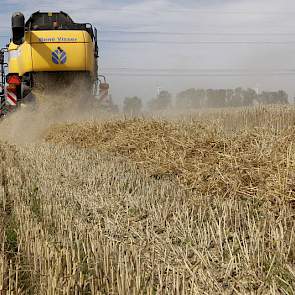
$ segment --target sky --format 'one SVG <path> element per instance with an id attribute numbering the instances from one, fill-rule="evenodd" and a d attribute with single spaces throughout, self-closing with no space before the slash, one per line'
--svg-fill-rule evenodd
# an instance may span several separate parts
<path id="1" fill-rule="evenodd" d="M 221 88 L 250 87 L 259 90 L 274 90 L 285 89 L 292 98 L 295 94 L 295 0 L 187 0 L 180 1 L 170 0 L 110 0 L 106 1 L 94 0 L 73 1 L 39 0 L 22 1 L 18 0 L 0 0 L 0 44 L 2 48 L 10 38 L 10 15 L 16 11 L 21 11 L 28 17 L 37 10 L 44 11 L 65 11 L 77 22 L 89 22 L 98 28 L 100 55 L 99 65 L 100 73 L 106 75 L 111 86 L 113 97 L 117 102 L 121 102 L 125 96 L 138 96 L 146 100 L 155 96 L 159 88 L 167 90 L 174 94 L 189 88 Z"/>

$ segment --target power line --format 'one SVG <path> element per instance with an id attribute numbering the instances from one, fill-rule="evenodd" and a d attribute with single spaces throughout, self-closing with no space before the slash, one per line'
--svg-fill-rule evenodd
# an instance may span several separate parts
<path id="1" fill-rule="evenodd" d="M 181 72 L 240 72 L 251 73 L 255 72 L 255 73 L 276 72 L 291 72 L 295 73 L 295 66 L 294 68 L 278 69 L 260 69 L 232 68 L 197 68 L 193 69 L 181 68 L 140 68 L 120 67 L 104 67 L 103 69 L 106 71 L 121 71 L 142 72 L 176 72 L 174 71 Z"/>
<path id="2" fill-rule="evenodd" d="M 114 33 L 123 34 L 132 34 L 153 35 L 177 35 L 184 36 L 188 35 L 189 36 L 193 35 L 210 36 L 238 36 L 236 35 L 243 36 L 290 36 L 294 35 L 295 37 L 295 32 L 184 32 L 154 31 L 140 31 L 108 30 L 103 30 L 99 32 L 101 33 L 99 34 L 110 34 Z"/>
<path id="3" fill-rule="evenodd" d="M 246 41 L 168 41 L 146 40 L 126 40 L 106 39 L 102 39 L 98 41 L 102 43 L 125 44 L 123 43 L 130 44 L 165 44 L 186 45 L 198 45 L 207 44 L 211 45 L 218 44 L 223 44 L 234 45 L 238 44 L 245 45 L 259 45 L 257 44 L 266 45 L 286 45 L 295 44 L 295 40 L 293 41 L 250 41 L 244 40 Z"/>
<path id="4" fill-rule="evenodd" d="M 199 36 L 260 36 L 258 37 L 265 36 L 295 36 L 295 32 L 191 32 L 161 31 L 136 31 L 116 30 L 102 30 L 98 32 L 101 34 L 127 34 L 134 35 L 132 34 L 151 35 L 157 35 L 188 36 L 196 35 Z M 0 35 L 0 37 L 8 37 L 11 35 Z"/>
<path id="5" fill-rule="evenodd" d="M 102 39 L 98 41 L 100 42 L 98 43 L 120 44 L 162 44 L 183 45 L 293 45 L 295 44 L 295 40 L 287 41 L 269 41 L 265 40 L 257 41 L 246 40 L 242 41 L 234 41 L 226 40 L 228 41 L 223 41 L 217 40 L 219 41 L 170 41 L 148 40 L 126 40 L 106 39 Z M 1 38 L 8 38 L 11 36 L 5 35 L 0 35 Z"/>
<path id="6" fill-rule="evenodd" d="M 226 10 L 214 9 L 216 10 L 211 9 L 191 8 L 170 8 L 162 7 L 150 9 L 146 8 L 129 8 L 125 7 L 121 8 L 110 8 L 102 7 L 104 8 L 96 7 L 86 7 L 81 10 L 91 10 L 93 9 L 99 12 L 120 12 L 124 13 L 125 12 L 140 12 L 157 14 L 174 13 L 185 13 L 204 14 L 208 14 L 231 15 L 274 15 L 295 15 L 295 11 L 270 11 L 272 10 L 266 11 L 256 11 L 258 10 L 252 11 L 248 10 L 248 11 L 244 10 L 236 11 Z M 78 10 L 71 10 L 72 13 Z"/>
<path id="7" fill-rule="evenodd" d="M 131 77 L 239 77 L 260 76 L 271 76 L 275 77 L 280 76 L 290 76 L 295 77 L 295 72 L 293 73 L 268 73 L 270 72 L 262 73 L 214 73 L 206 74 L 202 73 L 198 74 L 197 73 L 193 74 L 188 74 L 178 73 L 172 74 L 150 73 L 127 73 L 107 72 L 103 72 L 104 75 L 109 76 Z"/>
<path id="8" fill-rule="evenodd" d="M 258 37 L 265 36 L 295 36 L 295 32 L 180 32 L 170 31 L 172 32 L 166 31 L 140 31 L 108 30 L 102 30 L 98 32 L 101 34 L 128 34 L 132 35 L 136 34 L 147 35 L 152 35 L 185 36 L 190 36 L 194 35 L 201 36 L 260 36 Z M 0 37 L 10 37 L 10 35 L 0 35 Z"/>
<path id="9" fill-rule="evenodd" d="M 238 36 L 236 35 L 243 36 L 290 36 L 295 35 L 295 32 L 191 32 L 185 31 L 187 32 L 171 31 L 141 31 L 121 30 L 102 30 L 98 32 L 101 34 L 110 34 L 114 33 L 125 34 L 132 34 L 153 35 L 177 35 L 184 36 L 188 35 L 189 36 L 193 35 L 210 36 Z M 11 28 L 7 26 L 0 26 L 0 29 L 6 29 L 10 30 Z M 1 35 L 0 37 L 9 37 L 9 35 Z"/>
<path id="10" fill-rule="evenodd" d="M 269 41 L 265 40 L 259 41 L 253 41 L 249 40 L 241 41 L 229 41 L 231 40 L 225 41 L 170 41 L 148 40 L 126 40 L 106 39 L 102 39 L 98 41 L 100 42 L 99 43 L 122 44 L 163 44 L 184 45 L 291 45 L 295 44 L 295 40 L 287 41 Z M 11 36 L 5 35 L 0 35 L 1 38 L 8 38 Z"/>
<path id="11" fill-rule="evenodd" d="M 141 68 L 119 67 L 102 67 L 103 71 L 110 75 L 137 76 L 135 75 L 144 76 L 182 76 L 186 77 L 217 76 L 254 76 L 278 76 L 295 75 L 295 68 L 275 69 L 263 69 L 223 68 L 198 68 L 194 69 L 172 68 Z"/>
<path id="12" fill-rule="evenodd" d="M 120 30 L 103 30 L 103 29 L 98 32 L 103 33 L 112 33 L 133 34 L 162 34 L 167 35 L 165 34 L 171 35 L 169 34 L 176 35 L 227 35 L 277 35 L 295 35 L 295 32 L 278 32 L 280 31 L 272 32 L 221 32 L 201 32 L 203 31 L 196 32 L 192 32 L 184 31 L 186 32 L 180 31 L 156 31 L 158 30 L 150 31 L 146 31 Z M 8 26 L 0 26 L 0 29 L 6 29 L 10 30 L 12 28 Z M 134 25 L 138 25 L 140 24 L 136 24 Z"/>
<path id="13" fill-rule="evenodd" d="M 155 72 L 162 73 L 176 73 L 174 72 L 181 73 L 189 73 L 187 74 L 196 73 L 243 73 L 247 74 L 254 73 L 258 74 L 259 73 L 263 74 L 266 73 L 290 73 L 295 74 L 295 66 L 294 68 L 286 69 L 245 69 L 239 68 L 241 69 L 225 68 L 206 68 L 208 69 L 202 68 L 191 69 L 175 68 L 165 68 L 167 69 L 159 68 L 138 68 L 120 67 L 114 68 L 116 67 L 103 67 L 104 71 L 117 72 L 129 72 L 134 73 L 138 72 L 155 73 Z"/>

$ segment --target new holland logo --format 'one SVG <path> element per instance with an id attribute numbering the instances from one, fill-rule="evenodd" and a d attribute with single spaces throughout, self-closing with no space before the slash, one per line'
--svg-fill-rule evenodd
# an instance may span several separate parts
<path id="1" fill-rule="evenodd" d="M 64 51 L 59 47 L 58 49 L 53 52 L 52 53 L 52 59 L 53 63 L 58 64 L 65 64 L 67 60 L 67 55 L 65 51 Z"/>

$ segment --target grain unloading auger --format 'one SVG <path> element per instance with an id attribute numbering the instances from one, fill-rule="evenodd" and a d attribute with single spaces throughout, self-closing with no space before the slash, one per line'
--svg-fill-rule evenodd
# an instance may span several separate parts
<path id="1" fill-rule="evenodd" d="M 49 100 L 51 94 L 59 93 L 69 98 L 78 97 L 81 107 L 94 104 L 98 106 L 113 105 L 109 93 L 109 86 L 105 81 L 101 82 L 98 73 L 98 56 L 97 29 L 87 23 L 75 23 L 68 14 L 61 12 L 52 13 L 37 11 L 26 22 L 23 14 L 19 12 L 12 15 L 12 39 L 7 48 L 1 50 L 0 60 L 1 64 L 1 82 L 0 86 L 1 108 L 1 114 L 14 110 L 21 105 L 35 102 L 42 97 Z M 5 73 L 6 66 L 4 55 L 8 52 L 7 75 Z"/>

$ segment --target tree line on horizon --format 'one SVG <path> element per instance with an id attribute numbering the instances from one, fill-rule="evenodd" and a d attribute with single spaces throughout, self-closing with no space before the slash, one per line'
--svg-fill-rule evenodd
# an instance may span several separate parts
<path id="1" fill-rule="evenodd" d="M 164 90 L 159 93 L 158 96 L 148 101 L 147 108 L 150 111 L 161 111 L 175 107 L 178 109 L 192 109 L 213 108 L 236 107 L 260 105 L 279 104 L 289 104 L 288 95 L 284 90 L 274 91 L 264 91 L 258 94 L 254 89 L 249 88 L 245 89 L 240 87 L 235 89 L 199 89 L 191 88 L 177 94 L 174 100 L 172 95 L 168 91 Z M 135 96 L 133 97 L 126 97 L 123 104 L 123 111 L 127 113 L 137 114 L 143 111 L 143 103 L 141 98 Z"/>

